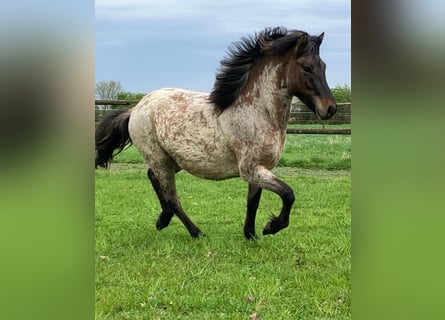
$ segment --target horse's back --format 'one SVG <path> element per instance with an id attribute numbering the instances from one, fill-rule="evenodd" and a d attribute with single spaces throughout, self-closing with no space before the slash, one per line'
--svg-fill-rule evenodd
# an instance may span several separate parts
<path id="1" fill-rule="evenodd" d="M 167 155 L 181 168 L 197 176 L 210 179 L 222 179 L 239 175 L 235 158 L 228 148 L 227 142 L 218 124 L 218 116 L 206 93 L 190 91 L 181 89 L 165 88 L 150 93 L 144 97 L 134 109 L 130 118 L 129 128 L 132 141 L 150 164 L 160 161 Z"/>

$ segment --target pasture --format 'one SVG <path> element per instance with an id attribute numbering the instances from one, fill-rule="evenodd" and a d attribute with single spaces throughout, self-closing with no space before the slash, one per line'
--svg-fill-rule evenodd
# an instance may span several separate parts
<path id="1" fill-rule="evenodd" d="M 295 190 L 296 201 L 291 212 L 289 227 L 274 235 L 262 236 L 256 241 L 246 241 L 242 231 L 245 215 L 247 184 L 240 179 L 231 179 L 217 182 L 200 179 L 183 172 L 177 174 L 178 192 L 185 210 L 208 237 L 192 239 L 180 221 L 174 217 L 169 227 L 159 232 L 154 226 L 161 207 L 146 175 L 146 168 L 136 150 L 132 147 L 120 154 L 108 170 L 96 170 L 96 319 L 351 319 L 350 257 L 351 253 L 351 136 L 288 135 L 286 148 L 275 173 Z M 257 214 L 257 233 L 260 234 L 271 214 L 277 214 L 281 205 L 279 197 L 265 190 Z"/>

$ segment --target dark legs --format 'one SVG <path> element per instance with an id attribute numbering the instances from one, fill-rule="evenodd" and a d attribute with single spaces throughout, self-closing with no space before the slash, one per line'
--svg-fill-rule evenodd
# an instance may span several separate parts
<path id="1" fill-rule="evenodd" d="M 278 217 L 273 216 L 269 222 L 268 222 L 263 230 L 263 235 L 270 234 L 274 234 L 281 230 L 281 229 L 286 228 L 289 224 L 289 219 L 291 208 L 295 200 L 294 194 L 291 188 L 285 183 L 279 179 L 275 177 L 275 182 L 277 186 L 276 193 L 282 198 L 283 204 L 282 209 Z"/>
<path id="2" fill-rule="evenodd" d="M 156 227 L 159 231 L 168 226 L 175 213 L 187 229 L 192 237 L 196 238 L 203 234 L 198 227 L 197 228 L 184 211 L 177 196 L 174 176 L 176 171 L 172 170 L 168 170 L 155 174 L 153 170 L 150 168 L 147 173 L 149 179 L 159 199 L 162 210 L 156 223 Z"/>
<path id="3" fill-rule="evenodd" d="M 159 231 L 168 226 L 174 214 L 173 207 L 169 206 L 161 190 L 160 182 L 159 181 L 156 177 L 151 169 L 148 169 L 147 175 L 152 184 L 154 190 L 158 197 L 162 210 L 157 221 L 156 226 L 156 227 Z"/>
<path id="4" fill-rule="evenodd" d="M 244 226 L 244 234 L 246 238 L 250 240 L 254 240 L 257 236 L 255 232 L 255 221 L 257 210 L 259 203 L 262 191 L 263 190 L 256 185 L 250 184 L 248 185 L 247 208 L 246 218 Z"/>
<path id="5" fill-rule="evenodd" d="M 242 176 L 249 184 L 247 200 L 247 209 L 244 227 L 244 234 L 246 238 L 252 240 L 256 238 L 255 227 L 255 220 L 258 207 L 263 188 L 269 190 L 280 196 L 283 204 L 280 214 L 272 217 L 263 230 L 263 235 L 274 234 L 285 228 L 289 225 L 289 218 L 291 209 L 295 199 L 293 191 L 287 184 L 274 175 L 264 167 L 259 166 L 251 170 L 249 175 Z M 152 168 L 148 170 L 147 174 L 158 197 L 162 210 L 156 223 L 156 227 L 159 231 L 168 226 L 175 213 L 187 229 L 192 237 L 196 238 L 203 234 L 199 228 L 195 225 L 186 214 L 183 209 L 176 193 L 175 178 L 175 172 L 174 166 L 168 167 L 163 166 L 161 171 L 160 167 L 156 170 Z"/>
<path id="6" fill-rule="evenodd" d="M 295 199 L 293 191 L 287 184 L 278 178 L 265 168 L 261 166 L 257 166 L 252 170 L 246 170 L 246 174 L 241 175 L 249 184 L 247 211 L 244 229 L 244 233 L 247 239 L 253 239 L 256 237 L 255 230 L 255 221 L 256 213 L 261 195 L 261 189 L 267 189 L 277 194 L 281 197 L 283 205 L 280 213 L 278 217 L 274 216 L 271 219 L 266 225 L 263 231 L 263 235 L 274 234 L 285 228 L 289 225 L 289 218 L 291 209 Z"/>

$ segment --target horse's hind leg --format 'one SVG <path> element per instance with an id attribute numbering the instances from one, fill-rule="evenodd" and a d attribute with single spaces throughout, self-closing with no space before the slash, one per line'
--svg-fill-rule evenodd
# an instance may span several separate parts
<path id="1" fill-rule="evenodd" d="M 199 228 L 194 224 L 186 214 L 183 209 L 176 192 L 176 186 L 175 177 L 176 169 L 172 166 L 153 166 L 148 171 L 148 176 L 152 184 L 159 199 L 162 209 L 156 224 L 157 229 L 161 230 L 169 224 L 174 213 L 175 213 L 187 229 L 192 237 L 198 237 L 203 234 Z"/>
<path id="2" fill-rule="evenodd" d="M 181 203 L 180 205 L 179 199 L 176 198 L 176 201 L 171 203 L 175 213 L 187 229 L 192 237 L 196 238 L 200 236 L 205 236 L 205 235 L 190 219 L 186 214 L 182 208 Z"/>
<path id="3" fill-rule="evenodd" d="M 147 173 L 148 177 L 152 184 L 154 190 L 158 197 L 162 210 L 157 221 L 156 227 L 159 231 L 168 226 L 174 214 L 172 208 L 168 204 L 166 199 L 161 189 L 161 186 L 159 181 L 153 172 L 154 171 L 150 168 Z"/>

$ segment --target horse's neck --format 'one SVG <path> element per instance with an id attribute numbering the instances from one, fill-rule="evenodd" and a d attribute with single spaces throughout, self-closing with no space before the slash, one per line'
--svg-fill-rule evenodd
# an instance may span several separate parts
<path id="1" fill-rule="evenodd" d="M 244 93 L 244 99 L 239 99 L 240 103 L 245 104 L 241 107 L 249 107 L 266 114 L 273 121 L 282 129 L 285 130 L 290 114 L 291 97 L 288 93 L 286 88 L 282 88 L 282 66 L 278 64 L 268 64 L 263 67 L 256 70 L 252 70 L 251 76 L 251 83 L 248 84 Z"/>

